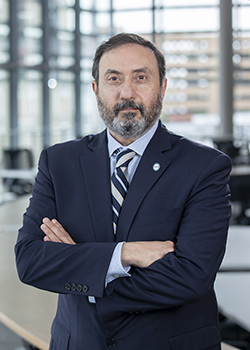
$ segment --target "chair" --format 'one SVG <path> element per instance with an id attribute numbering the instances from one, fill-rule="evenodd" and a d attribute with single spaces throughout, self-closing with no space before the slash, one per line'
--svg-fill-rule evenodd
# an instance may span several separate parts
<path id="1" fill-rule="evenodd" d="M 33 154 L 32 154 L 31 150 L 27 149 L 4 149 L 3 152 L 3 165 L 4 169 L 14 170 L 25 170 L 32 169 L 34 164 Z M 7 191 L 12 192 L 18 195 L 21 195 L 31 193 L 33 186 L 32 182 L 27 179 L 13 178 L 7 178 L 7 177 L 2 180 Z"/>
<path id="2" fill-rule="evenodd" d="M 239 141 L 232 139 L 225 139 L 221 138 L 223 139 L 214 139 L 213 141 L 214 147 L 218 149 L 229 156 L 231 158 L 232 162 L 233 165 L 237 165 L 250 164 L 250 159 L 249 146 L 247 142 L 243 141 Z"/>

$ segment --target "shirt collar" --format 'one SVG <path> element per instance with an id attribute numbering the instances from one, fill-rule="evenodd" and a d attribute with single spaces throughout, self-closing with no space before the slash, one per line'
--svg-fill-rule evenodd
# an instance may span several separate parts
<path id="1" fill-rule="evenodd" d="M 137 154 L 141 156 L 144 152 L 147 146 L 154 134 L 158 126 L 159 121 L 153 125 L 153 126 L 148 132 L 136 140 L 127 147 L 126 147 L 122 145 L 116 140 L 113 137 L 110 133 L 108 129 L 107 130 L 108 146 L 109 156 L 111 157 L 115 150 L 119 148 L 121 148 L 121 150 L 128 148 L 132 150 Z"/>

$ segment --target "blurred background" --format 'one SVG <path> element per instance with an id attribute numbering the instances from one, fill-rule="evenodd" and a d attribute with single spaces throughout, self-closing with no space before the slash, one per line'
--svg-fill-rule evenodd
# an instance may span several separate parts
<path id="1" fill-rule="evenodd" d="M 0 0 L 0 232 L 1 236 L 0 255 L 0 348 L 4 350 L 47 349 L 50 324 L 52 317 L 48 311 L 54 307 L 54 300 L 46 311 L 38 305 L 51 304 L 41 302 L 45 296 L 39 291 L 20 284 L 16 275 L 13 251 L 18 227 L 33 187 L 39 155 L 42 149 L 56 143 L 82 137 L 87 134 L 100 132 L 105 127 L 99 116 L 91 86 L 92 79 L 91 72 L 93 58 L 96 48 L 102 42 L 118 32 L 134 32 L 154 42 L 165 55 L 167 66 L 168 89 L 165 97 L 161 119 L 170 130 L 200 142 L 220 149 L 231 157 L 233 166 L 230 180 L 233 213 L 231 221 L 226 255 L 215 284 L 220 312 L 220 325 L 223 341 L 244 350 L 250 350 L 250 257 L 249 253 L 250 237 L 250 33 L 250 0 Z M 48 326 L 47 332 L 41 334 L 41 324 Z M 30 332 L 32 341 L 23 330 Z M 47 312 L 51 318 L 47 321 Z M 12 330 L 19 335 L 14 336 Z"/>
<path id="2" fill-rule="evenodd" d="M 43 148 L 55 143 L 97 132 L 103 128 L 91 88 L 91 69 L 93 56 L 97 46 L 112 35 L 119 32 L 135 32 L 155 42 L 165 55 L 167 64 L 168 88 L 164 103 L 162 120 L 171 130 L 200 141 L 209 143 L 214 137 L 231 136 L 242 141 L 249 141 L 250 135 L 250 0 L 244 0 L 212 0 L 49 0 L 0 0 L 0 156 L 3 157 L 3 149 L 27 148 L 31 150 L 35 161 Z M 232 79 L 231 94 L 227 103 L 231 103 L 231 109 L 226 118 L 230 130 L 221 130 L 221 113 L 220 76 L 220 69 L 229 64 L 221 62 L 222 57 L 228 61 L 228 54 L 232 65 L 227 73 Z M 224 28 L 228 34 L 227 39 L 220 43 L 221 29 L 220 6 L 228 7 L 233 6 L 231 18 L 227 16 Z M 231 46 L 232 52 L 227 53 L 227 45 Z"/>

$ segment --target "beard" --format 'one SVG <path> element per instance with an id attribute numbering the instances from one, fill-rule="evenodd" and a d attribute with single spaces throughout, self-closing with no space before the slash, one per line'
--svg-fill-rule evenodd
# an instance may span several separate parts
<path id="1" fill-rule="evenodd" d="M 137 103 L 132 100 L 123 100 L 123 102 L 115 104 L 112 108 L 108 107 L 106 103 L 100 99 L 99 94 L 97 95 L 98 107 L 101 116 L 106 126 L 111 132 L 124 138 L 130 139 L 134 139 L 139 137 L 146 133 L 155 123 L 159 118 L 161 113 L 162 107 L 161 92 L 150 105 L 147 109 L 142 103 Z M 139 110 L 136 112 L 122 112 L 122 109 L 132 108 Z M 141 113 L 141 117 L 139 119 L 135 117 L 139 113 Z M 118 117 L 119 111 L 120 115 Z"/>

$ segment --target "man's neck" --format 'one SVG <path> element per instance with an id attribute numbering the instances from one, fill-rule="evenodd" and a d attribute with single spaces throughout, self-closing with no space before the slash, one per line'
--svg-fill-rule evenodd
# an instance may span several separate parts
<path id="1" fill-rule="evenodd" d="M 140 138 L 149 132 L 150 129 L 152 129 L 155 124 L 158 124 L 158 122 L 157 122 L 151 126 L 151 128 L 147 130 L 141 135 L 135 138 L 126 138 L 116 134 L 113 132 L 109 130 L 109 131 L 113 138 L 123 146 L 125 146 L 125 147 L 131 144 L 136 141 L 136 140 Z"/>
<path id="2" fill-rule="evenodd" d="M 113 138 L 123 146 L 127 146 L 132 143 L 140 137 L 142 136 L 142 135 L 136 138 L 125 138 L 118 135 L 117 135 L 109 130 L 109 131 Z"/>

